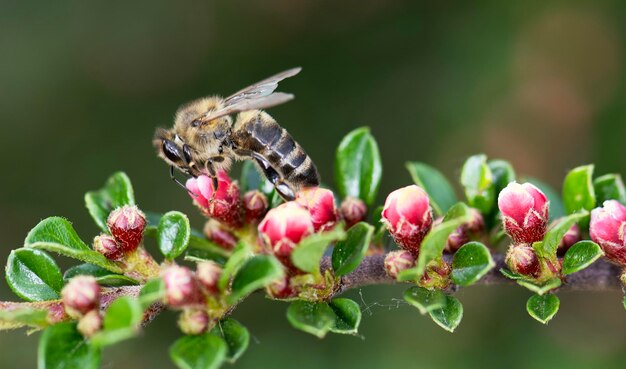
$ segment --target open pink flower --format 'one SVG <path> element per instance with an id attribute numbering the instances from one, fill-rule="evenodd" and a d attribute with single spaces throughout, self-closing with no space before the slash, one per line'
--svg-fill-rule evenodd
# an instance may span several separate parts
<path id="1" fill-rule="evenodd" d="M 511 238 L 517 243 L 531 243 L 542 240 L 546 232 L 549 215 L 549 202 L 545 194 L 535 186 L 529 183 L 520 184 L 512 182 L 500 192 L 498 200 L 498 205 L 502 215 L 504 229 Z"/>
<path id="2" fill-rule="evenodd" d="M 194 202 L 206 216 L 214 218 L 230 226 L 237 227 L 241 224 L 241 220 L 239 210 L 241 203 L 238 185 L 230 179 L 225 171 L 220 170 L 217 174 L 218 182 L 218 188 L 216 192 L 214 191 L 211 178 L 205 175 L 202 175 L 196 178 L 190 178 L 185 185 L 190 192 Z"/>
<path id="3" fill-rule="evenodd" d="M 423 189 L 416 185 L 412 185 L 394 191 L 387 196 L 382 214 L 382 220 L 397 244 L 404 249 L 411 252 L 416 257 L 419 252 L 419 247 L 423 239 L 430 229 L 433 221 L 431 209 L 428 196 Z"/>
<path id="4" fill-rule="evenodd" d="M 295 201 L 310 212 L 315 231 L 324 231 L 330 229 L 336 224 L 338 217 L 338 213 L 335 204 L 334 196 L 332 191 L 318 187 L 312 187 L 308 188 L 304 188 L 298 193 Z"/>
<path id="5" fill-rule="evenodd" d="M 626 241 L 625 237 L 626 227 L 626 208 L 622 204 L 615 200 L 609 200 L 604 202 L 603 207 L 594 209 L 591 213 L 590 232 L 591 239 L 600 245 L 608 259 L 621 265 L 626 265 Z"/>

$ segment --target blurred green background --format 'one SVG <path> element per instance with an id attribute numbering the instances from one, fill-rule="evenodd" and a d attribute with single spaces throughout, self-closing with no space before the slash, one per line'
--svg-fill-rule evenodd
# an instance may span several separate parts
<path id="1" fill-rule="evenodd" d="M 344 134 L 357 126 L 369 125 L 380 144 L 385 169 L 380 196 L 411 181 L 403 166 L 406 160 L 421 160 L 437 166 L 454 179 L 465 157 L 478 152 L 510 160 L 520 172 L 541 178 L 558 188 L 567 168 L 595 161 L 597 173 L 625 172 L 626 104 L 624 46 L 626 42 L 626 3 L 618 1 L 477 1 L 473 2 L 232 0 L 228 1 L 32 1 L 12 2 L 0 0 L 0 113 L 2 177 L 0 184 L 0 253 L 3 264 L 10 249 L 20 247 L 28 230 L 44 217 L 58 214 L 69 218 L 86 241 L 98 233 L 83 206 L 83 192 L 97 188 L 114 170 L 125 170 L 132 179 L 139 204 L 144 210 L 162 211 L 176 209 L 189 213 L 198 228 L 202 221 L 185 193 L 170 183 L 165 165 L 156 157 L 150 141 L 156 126 L 170 126 L 177 105 L 200 96 L 217 93 L 226 95 L 271 74 L 293 66 L 304 66 L 303 72 L 280 87 L 298 98 L 270 112 L 306 149 L 316 162 L 326 182 L 332 182 L 334 149 Z M 626 318 L 619 291 L 562 293 L 561 312 L 546 328 L 527 317 L 524 305 L 529 292 L 515 287 L 472 287 L 458 292 L 465 306 L 465 319 L 455 334 L 448 334 L 400 300 L 404 286 L 376 287 L 351 292 L 364 311 L 360 338 L 332 336 L 322 341 L 290 328 L 284 317 L 286 305 L 254 296 L 236 311 L 235 317 L 248 326 L 254 336 L 250 348 L 235 368 L 590 368 L 623 368 L 626 361 Z M 105 351 L 103 368 L 171 368 L 166 348 L 178 335 L 173 314 L 165 314 L 146 329 L 143 337 Z M 35 368 L 37 339 L 20 332 L 0 333 L 0 368 Z M 3 280 L 0 284 L 0 300 L 14 299 Z"/>

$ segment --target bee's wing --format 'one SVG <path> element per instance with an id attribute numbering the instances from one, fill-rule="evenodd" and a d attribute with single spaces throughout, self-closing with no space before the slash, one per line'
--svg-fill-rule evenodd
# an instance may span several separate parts
<path id="1" fill-rule="evenodd" d="M 278 92 L 274 92 L 280 81 L 298 74 L 302 68 L 296 67 L 282 72 L 256 83 L 237 92 L 225 99 L 223 108 L 207 113 L 203 118 L 204 121 L 209 121 L 223 116 L 232 114 L 243 111 L 257 109 L 263 109 L 282 104 L 291 100 L 295 97 L 291 94 Z"/>

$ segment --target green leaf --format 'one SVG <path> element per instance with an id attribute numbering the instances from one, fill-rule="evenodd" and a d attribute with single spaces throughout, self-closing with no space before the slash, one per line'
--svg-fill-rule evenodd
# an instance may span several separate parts
<path id="1" fill-rule="evenodd" d="M 96 265 L 85 263 L 70 268 L 64 273 L 63 278 L 66 281 L 78 275 L 87 275 L 95 277 L 98 283 L 103 286 L 117 287 L 131 285 L 139 285 L 138 281 L 130 277 L 124 275 L 112 273 L 109 271 Z"/>
<path id="2" fill-rule="evenodd" d="M 560 286 L 562 282 L 559 278 L 554 278 L 547 281 L 540 285 L 538 285 L 532 282 L 524 280 L 517 280 L 517 283 L 521 286 L 525 287 L 531 291 L 539 295 L 543 295 L 548 292 Z"/>
<path id="3" fill-rule="evenodd" d="M 11 252 L 8 259 L 5 274 L 7 282 L 12 291 L 21 298 L 27 301 L 41 301 L 52 300 L 60 298 L 60 292 L 63 286 L 63 278 L 60 270 L 56 263 L 49 255 L 42 251 L 29 249 L 18 249 Z"/>
<path id="4" fill-rule="evenodd" d="M 109 306 L 104 316 L 103 323 L 103 329 L 91 338 L 91 342 L 95 345 L 101 347 L 111 345 L 124 340 L 134 337 L 138 332 L 139 326 L 143 317 L 143 310 L 139 301 L 130 297 L 126 296 L 117 299 Z"/>
<path id="5" fill-rule="evenodd" d="M 207 251 L 214 254 L 220 255 L 223 257 L 227 258 L 231 255 L 230 251 L 226 250 L 215 243 L 209 240 L 200 232 L 192 228 L 190 235 L 188 250 L 200 250 Z"/>
<path id="6" fill-rule="evenodd" d="M 209 261 L 214 261 L 222 266 L 227 262 L 228 258 L 221 254 L 215 253 L 211 251 L 198 249 L 189 249 L 185 255 L 184 260 L 198 263 L 199 262 L 211 260 Z"/>
<path id="7" fill-rule="evenodd" d="M 563 197 L 565 208 L 568 214 L 572 214 L 581 210 L 591 210 L 595 207 L 596 199 L 592 178 L 594 167 L 593 165 L 587 165 L 578 167 L 570 171 L 565 178 L 563 185 Z"/>
<path id="8" fill-rule="evenodd" d="M 510 183 L 516 181 L 516 174 L 511 164 L 504 160 L 490 160 L 487 164 L 492 173 L 493 177 L 493 181 L 495 188 L 495 192 L 496 196 Z"/>
<path id="9" fill-rule="evenodd" d="M 282 265 L 273 256 L 265 255 L 257 255 L 248 260 L 239 270 L 234 277 L 232 284 L 232 291 L 229 297 L 229 302 L 233 303 L 259 288 L 263 288 L 272 282 L 282 277 L 284 273 Z"/>
<path id="10" fill-rule="evenodd" d="M 228 285 L 232 277 L 241 267 L 249 258 L 253 256 L 251 246 L 244 242 L 240 240 L 235 247 L 231 256 L 228 260 L 224 266 L 222 273 L 218 282 L 218 286 L 221 291 L 224 291 Z"/>
<path id="11" fill-rule="evenodd" d="M 94 346 L 90 345 L 76 329 L 76 323 L 68 322 L 54 325 L 46 329 L 43 333 L 40 338 L 38 350 L 38 369 L 72 369 L 76 368 L 87 369 L 98 369 L 100 365 L 100 350 Z"/>
<path id="12" fill-rule="evenodd" d="M 451 207 L 445 215 L 443 219 L 444 222 L 452 220 L 459 218 L 470 219 L 471 215 L 469 207 L 465 203 L 459 202 Z"/>
<path id="13" fill-rule="evenodd" d="M 342 198 L 350 196 L 361 199 L 369 206 L 371 206 L 376 197 L 382 174 L 382 167 L 381 160 L 377 144 L 367 127 L 363 127 L 354 130 L 344 137 L 339 146 L 336 153 L 335 168 L 335 177 L 337 181 L 338 190 Z"/>
<path id="14" fill-rule="evenodd" d="M 454 283 L 460 286 L 469 286 L 477 281 L 494 267 L 495 263 L 492 258 L 490 252 L 486 246 L 479 242 L 469 242 L 464 245 L 455 253 L 453 257 L 451 278 Z"/>
<path id="15" fill-rule="evenodd" d="M 495 188 L 493 175 L 486 161 L 487 159 L 485 154 L 470 156 L 466 161 L 462 169 L 461 176 L 461 184 L 463 185 L 468 202 L 470 206 L 475 208 L 485 215 L 490 214 L 495 204 Z"/>
<path id="16" fill-rule="evenodd" d="M 42 328 L 48 326 L 47 315 L 48 317 L 48 310 L 44 309 L 36 309 L 28 307 L 21 307 L 10 310 L 0 310 L 0 330 L 13 329 L 25 326 L 28 326 L 36 328 Z"/>
<path id="17" fill-rule="evenodd" d="M 569 215 L 561 220 L 546 233 L 543 242 L 532 244 L 539 256 L 552 260 L 556 260 L 556 255 L 557 249 L 563 238 L 572 226 L 588 216 L 589 212 L 583 212 Z"/>
<path id="18" fill-rule="evenodd" d="M 416 267 L 414 268 L 417 276 L 422 276 L 426 269 L 426 266 L 429 262 L 442 256 L 447 240 L 450 234 L 469 219 L 462 217 L 446 221 L 431 229 L 424 239 L 421 245 Z M 401 276 L 406 270 L 400 273 Z"/>
<path id="19" fill-rule="evenodd" d="M 335 324 L 330 330 L 335 333 L 344 334 L 349 334 L 353 335 L 357 334 L 359 325 L 361 320 L 361 311 L 358 303 L 348 298 L 335 298 L 328 304 L 335 314 Z"/>
<path id="20" fill-rule="evenodd" d="M 436 169 L 426 164 L 418 162 L 407 162 L 406 167 L 415 183 L 424 189 L 428 194 L 430 199 L 430 203 L 435 213 L 440 216 L 446 213 L 450 207 L 458 201 L 453 188 L 443 174 Z"/>
<path id="21" fill-rule="evenodd" d="M 287 318 L 293 327 L 316 336 L 322 338 L 335 327 L 335 323 L 336 315 L 329 305 L 323 302 L 311 302 L 302 300 L 298 300 L 291 303 L 287 311 Z"/>
<path id="22" fill-rule="evenodd" d="M 596 203 L 601 205 L 604 201 L 611 200 L 616 200 L 623 204 L 626 204 L 626 190 L 620 174 L 606 174 L 608 175 L 600 176 L 593 181 L 595 194 L 597 199 Z"/>
<path id="23" fill-rule="evenodd" d="M 85 262 L 99 266 L 115 273 L 122 273 L 122 269 L 115 263 L 107 259 L 102 255 L 88 247 L 80 238 L 69 221 L 60 217 L 51 217 L 43 220 L 30 231 L 25 240 L 25 247 L 53 252 Z"/>
<path id="24" fill-rule="evenodd" d="M 429 313 L 430 316 L 435 323 L 447 331 L 453 332 L 460 323 L 462 319 L 463 313 L 463 307 L 459 300 L 452 296 L 446 294 L 446 301 L 444 306 L 440 308 L 432 310 Z"/>
<path id="25" fill-rule="evenodd" d="M 549 214 L 551 219 L 555 219 L 560 218 L 566 215 L 565 207 L 561 198 L 561 194 L 557 191 L 551 186 L 537 179 L 531 178 L 527 178 L 526 180 L 540 189 L 546 196 L 550 202 L 549 207 Z"/>
<path id="26" fill-rule="evenodd" d="M 342 276 L 348 274 L 358 267 L 369 247 L 374 230 L 374 227 L 364 222 L 359 222 L 350 228 L 347 232 L 345 239 L 337 242 L 332 254 L 332 264 L 335 276 Z"/>
<path id="27" fill-rule="evenodd" d="M 443 308 L 447 303 L 446 295 L 443 291 L 435 289 L 436 290 L 429 290 L 418 286 L 414 286 L 404 291 L 404 300 L 419 310 L 422 315 L 424 315 L 434 310 Z"/>
<path id="28" fill-rule="evenodd" d="M 339 225 L 330 231 L 321 233 L 316 233 L 307 237 L 300 242 L 293 251 L 291 255 L 291 259 L 296 267 L 303 271 L 314 274 L 319 274 L 320 261 L 327 247 L 334 242 L 345 239 L 346 235 L 342 227 Z"/>
<path id="29" fill-rule="evenodd" d="M 592 241 L 586 240 L 578 242 L 569 248 L 563 258 L 562 273 L 566 275 L 574 273 L 586 268 L 599 258 L 604 255 L 602 250 L 599 245 Z"/>
<path id="30" fill-rule="evenodd" d="M 222 338 L 227 345 L 228 349 L 226 358 L 230 363 L 234 363 L 245 351 L 248 348 L 250 337 L 248 330 L 242 324 L 235 320 L 230 318 L 226 318 L 218 323 L 211 333 Z"/>
<path id="31" fill-rule="evenodd" d="M 159 248 L 166 259 L 172 260 L 182 254 L 189 244 L 190 236 L 190 228 L 189 221 L 186 215 L 177 211 L 172 211 L 163 215 L 159 222 L 157 233 L 157 241 Z"/>
<path id="32" fill-rule="evenodd" d="M 557 313 L 560 305 L 560 300 L 556 295 L 552 294 L 548 294 L 544 295 L 534 295 L 529 298 L 527 302 L 526 307 L 527 311 L 531 317 L 543 324 L 547 324 Z"/>
<path id="33" fill-rule="evenodd" d="M 132 185 L 127 175 L 122 172 L 117 172 L 110 177 L 106 182 L 104 187 L 99 190 L 87 192 L 85 195 L 85 204 L 91 216 L 103 232 L 108 232 L 107 224 L 107 219 L 111 211 L 119 207 L 126 205 L 135 205 L 134 195 Z"/>
<path id="34" fill-rule="evenodd" d="M 521 275 L 510 271 L 510 270 L 502 268 L 499 270 L 501 274 L 510 279 L 515 280 L 519 280 L 524 278 L 525 277 Z"/>
<path id="35" fill-rule="evenodd" d="M 215 369 L 221 366 L 227 355 L 228 351 L 227 345 L 221 337 L 209 334 L 194 336 L 186 336 L 179 339 L 170 347 L 170 356 L 172 360 L 179 369 Z"/>
<path id="36" fill-rule="evenodd" d="M 143 310 L 147 309 L 148 307 L 157 302 L 162 300 L 165 296 L 165 286 L 164 282 L 162 278 L 156 278 L 148 281 L 142 288 L 139 294 L 139 302 Z"/>

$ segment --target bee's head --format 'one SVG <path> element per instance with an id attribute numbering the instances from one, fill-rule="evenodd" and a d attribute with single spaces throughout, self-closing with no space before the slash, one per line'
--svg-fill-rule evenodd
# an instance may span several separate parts
<path id="1" fill-rule="evenodd" d="M 200 174 L 193 157 L 193 151 L 191 147 L 183 141 L 181 137 L 171 131 L 159 129 L 156 132 L 153 144 L 157 150 L 158 155 L 170 165 L 189 175 L 196 177 Z"/>

